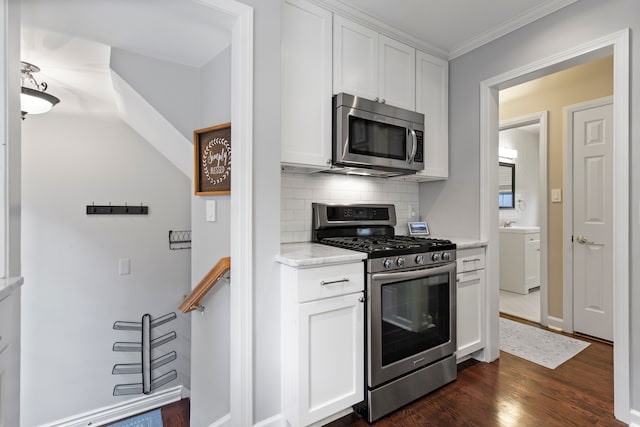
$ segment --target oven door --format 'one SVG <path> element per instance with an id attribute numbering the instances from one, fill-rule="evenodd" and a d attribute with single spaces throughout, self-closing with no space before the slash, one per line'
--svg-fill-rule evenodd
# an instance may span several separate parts
<path id="1" fill-rule="evenodd" d="M 418 124 L 357 109 L 343 106 L 337 109 L 338 124 L 333 147 L 334 161 L 335 165 L 357 167 L 378 168 L 391 171 L 395 170 L 410 173 L 423 169 L 423 127 Z"/>
<path id="2" fill-rule="evenodd" d="M 456 329 L 456 288 L 455 283 L 456 263 L 449 263 L 441 266 L 403 272 L 375 273 L 369 275 L 367 312 L 368 316 L 367 328 L 368 346 L 368 386 L 372 388 L 429 364 L 454 353 L 456 349 L 455 333 Z"/>

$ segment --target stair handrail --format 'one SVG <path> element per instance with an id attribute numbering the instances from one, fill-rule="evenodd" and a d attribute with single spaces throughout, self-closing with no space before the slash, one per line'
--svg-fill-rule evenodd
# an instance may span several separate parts
<path id="1" fill-rule="evenodd" d="M 179 307 L 179 308 L 184 314 L 194 310 L 198 310 L 202 311 L 205 309 L 200 304 L 200 300 L 208 293 L 221 278 L 228 277 L 228 273 L 230 270 L 230 257 L 222 257 L 193 289 L 189 296 L 188 295 Z"/>

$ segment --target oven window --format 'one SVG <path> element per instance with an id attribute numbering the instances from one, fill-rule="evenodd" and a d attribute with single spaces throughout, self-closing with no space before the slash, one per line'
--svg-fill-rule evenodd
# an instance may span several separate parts
<path id="1" fill-rule="evenodd" d="M 406 146 L 406 128 L 367 120 L 357 117 L 349 116 L 349 152 L 356 154 L 402 160 L 407 159 Z"/>
<path id="2" fill-rule="evenodd" d="M 384 284 L 381 289 L 382 305 L 382 365 L 385 366 L 450 341 L 450 311 L 449 272 L 414 280 Z"/>

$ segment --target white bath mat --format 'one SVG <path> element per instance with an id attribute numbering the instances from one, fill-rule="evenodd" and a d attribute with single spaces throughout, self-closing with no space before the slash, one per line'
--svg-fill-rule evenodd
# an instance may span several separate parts
<path id="1" fill-rule="evenodd" d="M 574 356 L 589 346 L 588 342 L 583 341 L 524 324 L 509 320 L 504 318 L 500 318 L 500 350 L 541 365 L 550 369 L 554 369 Z"/>

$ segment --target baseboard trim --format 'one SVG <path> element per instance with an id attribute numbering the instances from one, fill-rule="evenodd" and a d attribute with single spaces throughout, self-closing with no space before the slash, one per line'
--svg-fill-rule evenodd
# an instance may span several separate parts
<path id="1" fill-rule="evenodd" d="M 276 415 L 261 421 L 255 424 L 254 423 L 254 427 L 280 427 L 282 424 L 282 415 L 280 414 L 276 414 Z"/>
<path id="2" fill-rule="evenodd" d="M 552 316 L 548 316 L 547 321 L 548 319 L 548 325 L 547 325 L 549 328 L 561 331 L 564 331 L 564 320 L 561 318 L 556 317 Z"/>
<path id="3" fill-rule="evenodd" d="M 231 415 L 232 414 L 228 413 L 222 417 L 214 422 L 208 427 L 226 427 L 231 425 L 230 423 L 231 419 Z"/>
<path id="4" fill-rule="evenodd" d="M 113 405 L 104 407 L 39 426 L 42 427 L 75 427 L 98 426 L 113 422 L 158 408 L 173 402 L 189 397 L 190 393 L 188 389 L 182 386 L 178 386 L 172 388 L 160 391 L 148 396 L 139 397 Z"/>
<path id="5" fill-rule="evenodd" d="M 630 410 L 629 419 L 629 426 L 632 427 L 640 427 L 640 411 L 633 409 Z"/>

